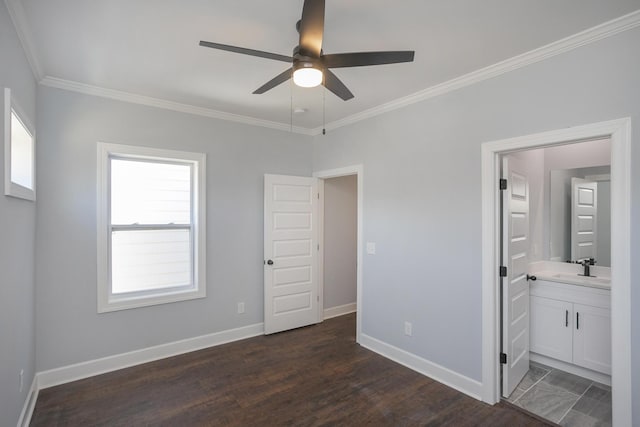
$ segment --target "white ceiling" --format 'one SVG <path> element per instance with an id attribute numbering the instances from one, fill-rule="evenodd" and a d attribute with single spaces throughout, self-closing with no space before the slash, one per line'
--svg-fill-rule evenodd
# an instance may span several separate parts
<path id="1" fill-rule="evenodd" d="M 75 0 L 21 0 L 25 18 L 22 29 L 31 41 L 31 50 L 45 76 L 290 125 L 291 107 L 308 109 L 306 113 L 293 115 L 294 125 L 314 129 L 322 124 L 323 88 L 301 89 L 286 83 L 262 95 L 253 95 L 252 91 L 287 68 L 286 63 L 199 47 L 197 42 L 204 40 L 290 55 L 298 37 L 294 25 L 301 15 L 302 0 L 119 0 L 97 1 Z M 327 0 L 323 51 L 327 53 L 381 50 L 416 50 L 415 63 L 334 70 L 356 97 L 346 102 L 326 92 L 326 123 L 334 122 L 540 47 L 639 9 L 640 0 L 406 0 L 391 2 L 387 0 Z"/>

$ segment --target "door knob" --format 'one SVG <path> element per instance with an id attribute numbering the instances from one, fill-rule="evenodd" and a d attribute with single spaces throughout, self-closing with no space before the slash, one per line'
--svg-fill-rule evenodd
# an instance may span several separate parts
<path id="1" fill-rule="evenodd" d="M 270 258 L 267 262 L 268 265 L 273 265 L 274 263 Z"/>

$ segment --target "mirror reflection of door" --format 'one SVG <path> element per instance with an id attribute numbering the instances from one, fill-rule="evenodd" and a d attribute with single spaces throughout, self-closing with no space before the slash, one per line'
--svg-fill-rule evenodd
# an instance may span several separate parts
<path id="1" fill-rule="evenodd" d="M 571 182 L 573 177 L 592 182 L 596 185 L 595 198 L 595 204 L 597 211 L 595 221 L 593 226 L 597 232 L 594 252 L 595 254 L 596 265 L 610 267 L 610 231 L 611 227 L 610 204 L 610 165 L 570 169 L 550 170 L 549 223 L 549 260 L 558 262 L 575 261 L 593 257 L 577 255 L 572 249 L 588 236 L 587 234 L 580 235 L 572 232 L 573 217 L 577 216 L 578 212 L 573 208 L 572 198 L 573 190 Z M 583 253 L 587 246 L 583 245 L 581 249 Z M 586 221 L 582 221 L 582 226 L 587 226 Z M 576 211 L 576 216 L 572 213 Z"/>
<path id="2" fill-rule="evenodd" d="M 597 262 L 598 257 L 597 250 L 597 240 L 598 236 L 597 227 L 597 183 L 593 181 L 589 181 L 584 179 L 574 177 L 570 180 L 572 189 L 571 196 L 572 200 L 571 209 L 571 260 L 579 262 L 585 260 L 593 259 Z"/>

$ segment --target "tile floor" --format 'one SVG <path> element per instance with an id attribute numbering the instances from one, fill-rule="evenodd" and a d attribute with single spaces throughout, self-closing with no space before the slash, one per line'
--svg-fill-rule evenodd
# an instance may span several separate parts
<path id="1" fill-rule="evenodd" d="M 612 411 L 611 406 L 611 387 L 537 363 L 531 362 L 529 371 L 513 393 L 507 400 L 512 403 L 553 422 L 566 426 L 592 427 L 599 426 L 611 426 Z"/>

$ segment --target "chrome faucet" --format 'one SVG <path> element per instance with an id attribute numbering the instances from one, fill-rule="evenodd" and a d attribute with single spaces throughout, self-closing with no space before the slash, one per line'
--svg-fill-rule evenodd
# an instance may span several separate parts
<path id="1" fill-rule="evenodd" d="M 579 263 L 584 267 L 584 273 L 582 274 L 577 274 L 579 275 L 587 277 L 597 277 L 590 274 L 590 267 L 596 263 L 595 259 L 593 258 L 588 258 L 590 259 L 586 259 Z"/>

